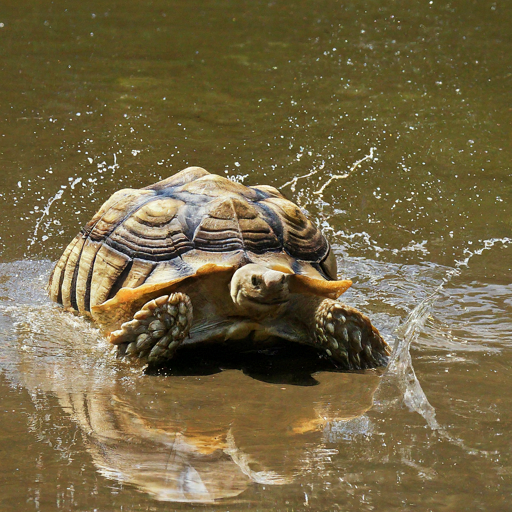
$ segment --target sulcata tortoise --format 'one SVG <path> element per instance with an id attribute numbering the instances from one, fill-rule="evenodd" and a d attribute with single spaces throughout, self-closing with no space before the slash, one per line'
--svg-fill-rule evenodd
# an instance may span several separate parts
<path id="1" fill-rule="evenodd" d="M 118 355 L 153 363 L 160 363 L 172 358 L 180 345 L 201 342 L 221 342 L 245 339 L 261 347 L 275 338 L 315 346 L 344 369 L 364 369 L 387 365 L 389 347 L 367 317 L 358 311 L 335 300 L 352 284 L 347 280 L 338 280 L 335 257 L 322 233 L 299 209 L 276 189 L 269 186 L 244 186 L 197 167 L 190 167 L 158 183 L 138 190 L 124 189 L 113 194 L 68 246 L 52 272 L 48 288 L 52 300 L 93 319 L 118 349 Z"/>

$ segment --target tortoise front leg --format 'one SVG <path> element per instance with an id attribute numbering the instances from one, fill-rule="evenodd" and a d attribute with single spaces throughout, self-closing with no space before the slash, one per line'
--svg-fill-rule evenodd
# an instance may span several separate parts
<path id="1" fill-rule="evenodd" d="M 388 345 L 366 315 L 353 308 L 342 304 L 335 300 L 325 299 L 318 306 L 315 313 L 315 334 L 316 342 L 324 348 L 328 355 L 345 368 L 353 370 L 378 367 L 387 365 L 390 349 Z"/>
<path id="2" fill-rule="evenodd" d="M 189 332 L 192 321 L 192 305 L 190 299 L 186 294 L 178 292 L 163 296 L 150 301 L 134 314 L 133 319 L 122 324 L 120 329 L 113 332 L 109 335 L 109 341 L 118 346 L 118 355 L 136 358 L 153 363 L 160 362 L 170 359 Z"/>

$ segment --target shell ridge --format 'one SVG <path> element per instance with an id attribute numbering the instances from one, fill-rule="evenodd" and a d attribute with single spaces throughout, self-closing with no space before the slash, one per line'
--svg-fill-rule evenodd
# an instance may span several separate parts
<path id="1" fill-rule="evenodd" d="M 217 198 L 210 202 L 206 213 L 201 221 L 197 226 L 194 233 L 193 243 L 195 248 L 209 252 L 219 252 L 239 250 L 246 252 L 240 225 L 235 205 L 233 201 L 233 197 L 230 195 L 226 197 Z"/>
<path id="2" fill-rule="evenodd" d="M 143 284 L 148 277 L 153 271 L 156 268 L 157 264 L 146 259 L 137 258 L 133 258 L 133 259 L 130 265 L 130 269 L 124 280 L 121 284 L 121 288 L 135 288 Z"/>
<path id="3" fill-rule="evenodd" d="M 270 228 L 275 237 L 277 238 L 279 249 L 284 249 L 284 228 L 281 219 L 266 203 L 266 197 L 264 200 L 260 201 L 255 205 L 259 208 L 260 215 Z"/>
<path id="4" fill-rule="evenodd" d="M 103 244 L 97 253 L 94 264 L 93 270 L 93 274 L 90 287 L 91 293 L 90 302 L 91 300 L 91 307 L 105 301 L 112 287 L 122 273 L 124 269 L 132 259 L 125 254 L 118 251 L 105 244 Z"/>
<path id="5" fill-rule="evenodd" d="M 283 246 L 286 252 L 294 258 L 317 262 L 323 259 L 326 255 L 328 251 L 328 244 L 320 229 L 307 218 L 297 205 L 284 198 L 274 197 L 269 197 L 265 202 L 265 206 L 277 216 L 281 222 L 283 230 Z"/>
<path id="6" fill-rule="evenodd" d="M 91 269 L 94 264 L 97 252 L 99 251 L 102 245 L 101 242 L 95 242 L 84 236 L 85 241 L 79 259 L 77 263 L 78 271 L 76 278 L 75 292 L 78 311 L 82 312 L 86 310 L 85 305 L 85 299 L 88 294 L 90 294 L 90 283 Z"/>
<path id="7" fill-rule="evenodd" d="M 105 244 L 123 253 L 132 258 L 145 258 L 154 261 L 167 261 L 195 248 L 185 231 L 185 227 L 177 214 L 180 208 L 165 222 L 155 224 L 138 217 L 133 221 L 142 226 L 166 228 L 165 238 L 152 237 L 150 233 L 137 232 L 126 221 L 162 194 L 155 194 L 135 209 L 121 221 L 105 239 Z M 148 211 L 143 213 L 148 216 Z"/>
<path id="8" fill-rule="evenodd" d="M 242 250 L 246 256 L 248 251 L 259 253 L 282 250 L 282 244 L 274 230 L 271 222 L 261 214 L 258 203 L 239 194 L 230 193 L 227 197 L 218 197 L 211 202 L 205 216 L 197 227 L 194 234 L 193 239 L 196 248 L 212 252 Z"/>
<path id="9" fill-rule="evenodd" d="M 100 249 L 97 250 L 95 254 L 88 271 L 88 274 L 86 283 L 85 287 L 84 304 L 84 310 L 90 312 L 90 306 L 91 288 L 92 278 L 94 266 L 95 260 L 96 262 L 96 257 L 99 250 Z"/>
<path id="10" fill-rule="evenodd" d="M 105 240 L 110 239 L 110 236 L 115 229 L 120 225 L 121 225 L 134 213 L 141 208 L 154 199 L 155 194 L 154 193 L 143 202 L 143 203 L 139 205 L 135 205 L 135 206 L 129 209 L 122 219 L 116 221 L 116 225 L 113 228 L 108 234 L 104 235 L 100 235 L 97 241 L 101 240 L 102 237 Z M 97 225 L 104 217 L 107 212 L 95 223 L 93 228 L 88 231 L 88 235 L 94 240 L 94 229 Z"/>
<path id="11" fill-rule="evenodd" d="M 233 211 L 234 217 L 238 231 L 239 236 L 242 247 L 242 251 L 243 251 L 245 256 L 247 252 L 246 247 L 246 246 L 241 226 L 240 221 L 233 197 L 230 197 L 229 200 Z"/>
<path id="12" fill-rule="evenodd" d="M 109 205 L 98 218 L 93 224 L 94 217 L 86 224 L 82 230 L 88 236 L 92 234 L 99 223 L 104 220 L 107 213 L 108 213 L 126 199 L 126 196 L 120 196 L 119 199 L 111 204 L 108 203 L 112 198 L 108 199 L 101 207 L 98 213 L 107 205 Z M 137 189 L 125 189 L 126 191 L 137 192 Z M 98 241 L 102 236 L 104 237 L 107 235 L 99 235 Z M 127 216 L 132 215 L 129 212 Z M 122 221 L 123 223 L 126 218 L 126 217 Z"/>
<path id="13" fill-rule="evenodd" d="M 76 285 L 76 276 L 78 271 L 78 267 L 80 259 L 86 240 L 80 233 L 77 237 L 77 242 L 72 249 L 67 260 L 62 283 L 62 304 L 66 307 L 71 307 L 76 310 L 78 310 L 77 305 L 75 289 Z"/>
<path id="14" fill-rule="evenodd" d="M 50 297 L 55 301 L 62 304 L 62 288 L 66 267 L 70 256 L 74 248 L 79 241 L 81 234 L 80 232 L 68 245 L 64 251 L 61 257 L 57 262 L 50 277 L 49 283 Z"/>
<path id="15" fill-rule="evenodd" d="M 148 259 L 152 261 L 169 261 L 193 249 L 186 241 L 182 244 L 177 244 L 170 238 L 165 240 L 170 246 L 172 244 L 173 252 L 169 252 L 168 248 L 164 248 L 152 247 L 147 246 L 143 247 L 145 251 L 141 251 L 142 246 L 137 246 L 124 239 L 122 244 L 114 240 L 109 239 L 109 243 L 104 244 L 124 254 L 131 258 L 139 258 Z M 127 255 L 126 248 L 130 251 Z"/>
<path id="16" fill-rule="evenodd" d="M 117 293 L 123 286 L 126 279 L 130 273 L 133 266 L 133 259 L 130 260 L 112 285 L 106 300 L 108 300 L 115 296 Z"/>

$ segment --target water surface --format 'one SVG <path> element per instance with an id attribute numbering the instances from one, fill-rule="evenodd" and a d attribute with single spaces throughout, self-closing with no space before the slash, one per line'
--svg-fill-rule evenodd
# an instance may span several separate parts
<path id="1" fill-rule="evenodd" d="M 512 384 L 512 188 L 511 153 L 512 9 L 506 2 L 338 2 L 334 1 L 272 2 L 91 1 L 76 7 L 62 0 L 29 2 L 21 0 L 0 12 L 1 71 L 0 92 L 0 378 L 2 412 L 0 443 L 1 510 L 313 510 L 506 510 L 512 489 L 510 452 L 512 413 L 508 392 Z M 115 189 L 148 185 L 192 164 L 248 184 L 267 183 L 278 187 L 317 220 L 335 248 L 340 274 L 355 281 L 343 300 L 367 313 L 396 350 L 388 373 L 338 373 L 313 354 L 281 348 L 261 355 L 188 354 L 166 374 L 149 374 L 116 360 L 92 324 L 63 312 L 46 298 L 45 285 L 53 263 L 73 236 Z"/>

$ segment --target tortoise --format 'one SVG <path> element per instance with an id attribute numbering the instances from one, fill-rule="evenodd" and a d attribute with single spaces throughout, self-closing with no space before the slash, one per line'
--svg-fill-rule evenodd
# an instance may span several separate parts
<path id="1" fill-rule="evenodd" d="M 261 348 L 278 338 L 316 347 L 340 368 L 354 370 L 386 366 L 390 348 L 366 315 L 335 300 L 352 285 L 351 280 L 338 280 L 336 259 L 328 242 L 321 232 L 296 205 L 271 186 L 246 186 L 197 167 L 190 167 L 164 180 L 141 189 L 123 189 L 113 194 L 67 247 L 54 269 L 49 280 L 49 293 L 52 300 L 93 320 L 112 343 L 118 346 L 118 356 L 149 363 L 162 363 L 172 358 L 181 345 L 194 343 L 245 340 Z"/>

